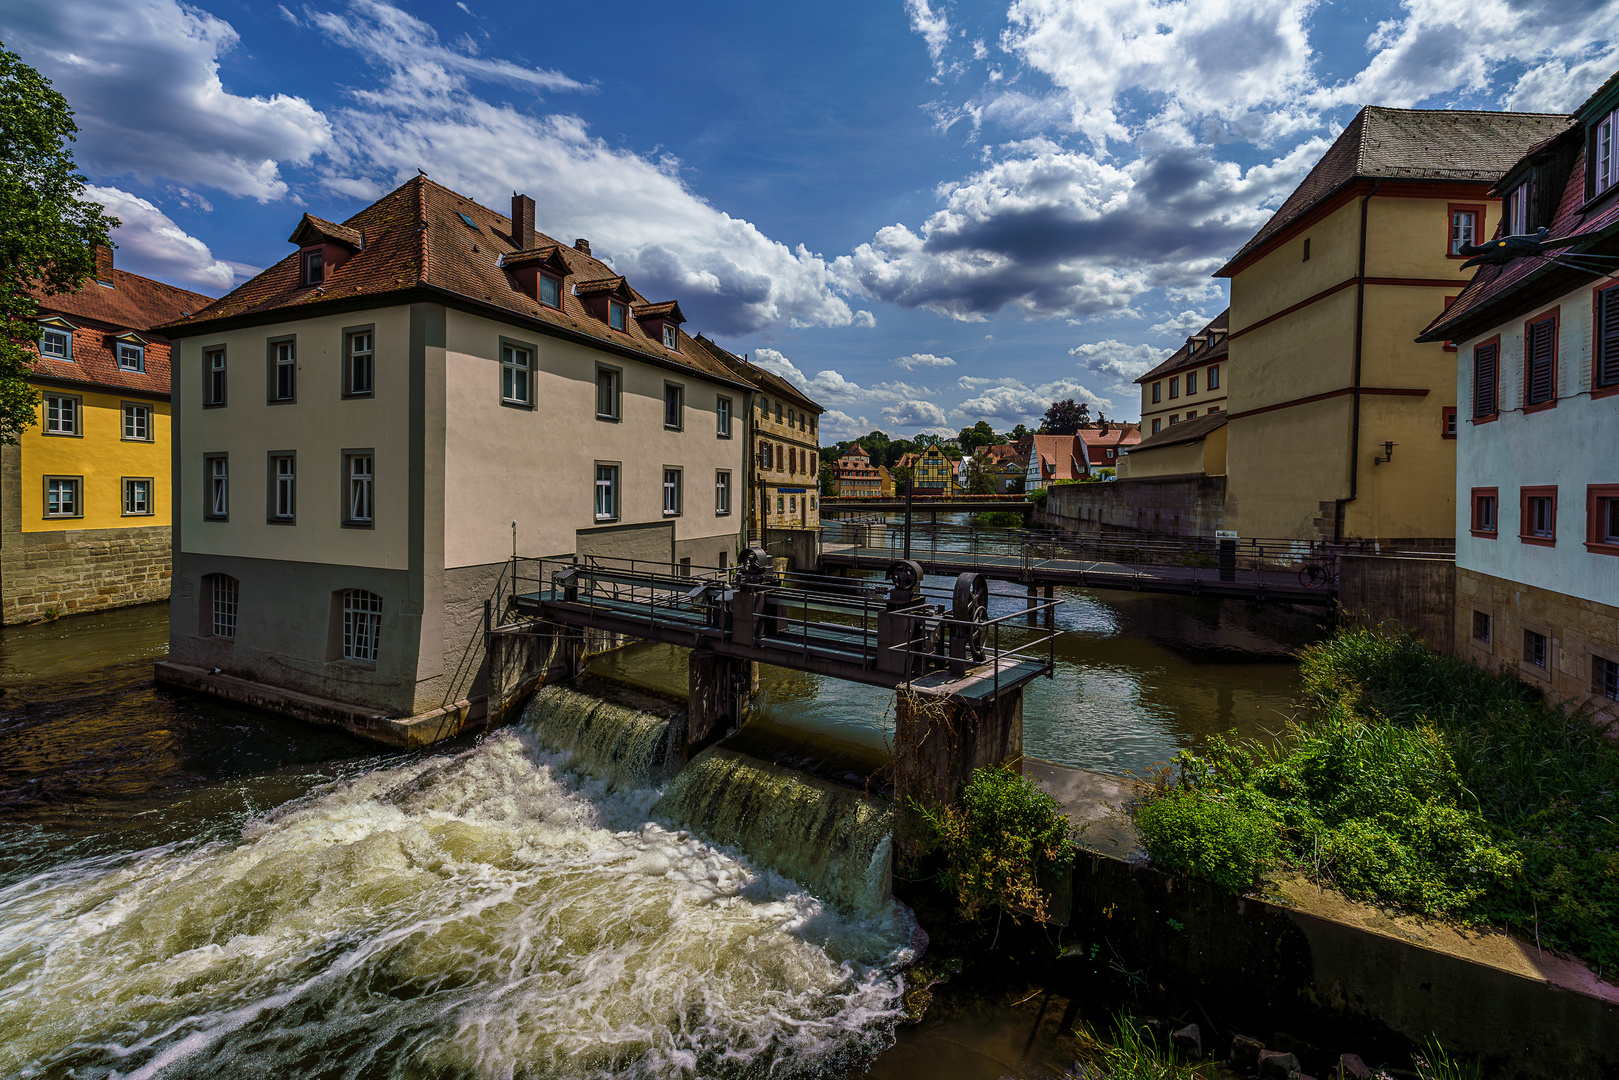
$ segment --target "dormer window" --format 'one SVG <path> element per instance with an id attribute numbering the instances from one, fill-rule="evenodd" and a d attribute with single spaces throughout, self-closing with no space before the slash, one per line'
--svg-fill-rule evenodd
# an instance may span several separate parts
<path id="1" fill-rule="evenodd" d="M 117 343 L 117 364 L 120 370 L 135 372 L 144 372 L 144 346 L 140 343 L 121 341 Z"/>
<path id="2" fill-rule="evenodd" d="M 303 284 L 307 286 L 313 286 L 322 284 L 324 280 L 325 260 L 323 251 L 319 248 L 303 252 Z"/>
<path id="3" fill-rule="evenodd" d="M 1503 202 L 1503 213 L 1506 235 L 1511 236 L 1525 235 L 1530 232 L 1532 227 L 1529 213 L 1530 183 L 1526 181 L 1508 192 Z"/>
<path id="4" fill-rule="evenodd" d="M 46 326 L 43 331 L 39 343 L 39 350 L 42 357 L 67 361 L 72 360 L 72 334 L 70 330 L 57 326 Z"/>
<path id="5" fill-rule="evenodd" d="M 543 305 L 559 309 L 561 308 L 561 284 L 560 280 L 549 275 L 541 274 L 538 278 L 538 300 Z"/>
<path id="6" fill-rule="evenodd" d="M 676 350 L 678 346 L 678 330 L 674 325 L 665 324 L 663 328 L 663 343 L 666 349 Z"/>
<path id="7" fill-rule="evenodd" d="M 627 305 L 615 300 L 609 300 L 608 309 L 608 323 L 611 328 L 622 331 L 627 330 Z"/>
<path id="8" fill-rule="evenodd" d="M 1605 192 L 1619 182 L 1619 109 L 1600 120 L 1594 129 L 1590 149 L 1591 159 L 1589 173 L 1593 179 L 1593 196 Z"/>

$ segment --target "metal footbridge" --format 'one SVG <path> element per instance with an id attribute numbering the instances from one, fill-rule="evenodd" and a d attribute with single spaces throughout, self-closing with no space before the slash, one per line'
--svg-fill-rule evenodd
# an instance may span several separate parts
<path id="1" fill-rule="evenodd" d="M 563 626 L 706 650 L 733 660 L 752 661 L 888 688 L 907 687 L 968 702 L 987 702 L 1055 670 L 1055 630 L 1040 632 L 1012 624 L 1057 606 L 1050 601 L 997 618 L 988 617 L 988 582 L 982 573 L 961 573 L 949 592 L 924 587 L 922 567 L 913 561 L 890 560 L 881 580 L 776 572 L 764 550 L 748 549 L 740 566 L 677 572 L 667 563 L 598 558 L 514 559 L 513 578 L 519 584 L 509 603 L 513 614 Z"/>

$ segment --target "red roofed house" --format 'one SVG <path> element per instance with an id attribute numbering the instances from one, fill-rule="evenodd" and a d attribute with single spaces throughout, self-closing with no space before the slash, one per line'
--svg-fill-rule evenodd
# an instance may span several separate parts
<path id="1" fill-rule="evenodd" d="M 485 630 L 505 617 L 514 557 L 595 556 L 662 563 L 675 575 L 727 564 L 739 545 L 752 387 L 685 333 L 679 304 L 651 302 L 577 240 L 571 247 L 535 231 L 534 200 L 514 194 L 509 218 L 419 175 L 340 224 L 307 215 L 295 226 L 285 258 L 213 304 L 165 328 L 176 341 L 176 474 L 179 485 L 169 659 L 159 677 L 234 699 L 248 700 L 394 744 L 419 745 L 489 721 L 509 704 L 508 688 L 544 675 L 545 657 L 492 667 Z"/>
<path id="2" fill-rule="evenodd" d="M 1025 480 L 1025 491 L 1031 493 L 1058 480 L 1078 480 L 1089 476 L 1088 453 L 1084 442 L 1079 435 L 1059 435 L 1037 434 L 1032 436 Z"/>
<path id="3" fill-rule="evenodd" d="M 1117 468 L 1123 453 L 1141 441 L 1142 436 L 1138 424 L 1110 424 L 1105 432 L 1099 427 L 1083 428 L 1078 434 L 1085 446 L 1091 468 Z"/>
<path id="4" fill-rule="evenodd" d="M 170 349 L 168 339 L 153 328 L 213 303 L 210 298 L 114 268 L 111 248 L 100 249 L 93 279 L 69 294 L 38 295 L 39 352 L 29 382 L 42 393 L 38 423 L 0 453 L 0 621 L 9 624 L 62 614 L 165 600 L 169 594 L 171 558 Z"/>

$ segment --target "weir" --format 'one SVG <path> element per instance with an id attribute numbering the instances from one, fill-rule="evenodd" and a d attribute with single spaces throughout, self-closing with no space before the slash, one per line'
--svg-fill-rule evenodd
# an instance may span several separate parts
<path id="1" fill-rule="evenodd" d="M 609 634 L 690 648 L 687 715 L 655 755 L 667 775 L 740 727 L 751 701 L 760 662 L 899 691 L 895 795 L 949 801 L 977 766 L 1002 762 L 1018 766 L 1022 756 L 1022 688 L 1034 678 L 1053 675 L 1057 630 L 1017 635 L 1017 644 L 1003 644 L 1002 627 L 1056 606 L 1054 600 L 998 618 L 989 618 L 987 579 L 978 573 L 960 573 L 948 598 L 925 589 L 921 565 L 898 559 L 887 567 L 886 586 L 858 580 L 774 571 L 764 550 L 750 548 L 739 567 L 675 574 L 668 565 L 595 558 L 514 559 L 510 612 L 529 622 L 492 631 L 509 637 L 526 632 L 550 638 L 571 635 L 581 656 L 585 634 Z M 582 716 L 578 722 L 587 735 L 595 721 Z"/>

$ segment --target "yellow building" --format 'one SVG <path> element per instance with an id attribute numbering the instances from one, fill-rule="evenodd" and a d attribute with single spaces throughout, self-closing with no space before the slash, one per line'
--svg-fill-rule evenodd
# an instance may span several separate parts
<path id="1" fill-rule="evenodd" d="M 36 423 L 0 452 L 0 621 L 9 624 L 58 615 L 167 599 L 171 566 L 172 470 L 170 436 L 170 371 L 168 342 L 148 329 L 203 308 L 210 298 L 113 268 L 110 248 L 99 254 L 95 279 L 69 295 L 39 296 L 39 352 L 30 381 L 41 393 Z"/>
<path id="2" fill-rule="evenodd" d="M 1124 480 L 1193 476 L 1225 476 L 1227 469 L 1227 416 L 1216 409 L 1199 417 L 1164 428 L 1157 434 L 1149 436 L 1128 450 L 1118 471 L 1118 480 Z"/>
<path id="3" fill-rule="evenodd" d="M 1230 278 L 1229 364 L 1241 372 L 1228 397 L 1226 527 L 1247 536 L 1311 539 L 1369 539 L 1443 547 L 1454 539 L 1456 363 L 1444 344 L 1412 341 L 1466 284 L 1457 247 L 1492 234 L 1500 217 L 1489 187 L 1532 145 L 1563 131 L 1569 118 L 1554 115 L 1364 108 L 1271 219 L 1217 275 Z"/>
<path id="4" fill-rule="evenodd" d="M 1136 380 L 1142 389 L 1140 434 L 1146 439 L 1173 425 L 1226 409 L 1229 373 L 1226 362 L 1229 346 L 1227 327 L 1229 310 L 1219 315 L 1161 363 Z"/>
<path id="5" fill-rule="evenodd" d="M 948 495 L 960 490 L 956 482 L 957 460 L 949 457 L 936 445 L 917 452 L 903 455 L 897 466 L 910 469 L 915 493 L 919 495 Z"/>

